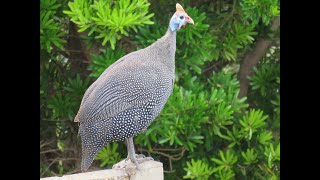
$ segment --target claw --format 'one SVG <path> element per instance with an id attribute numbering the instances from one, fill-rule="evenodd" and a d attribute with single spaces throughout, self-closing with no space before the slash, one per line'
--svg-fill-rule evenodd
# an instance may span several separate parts
<path id="1" fill-rule="evenodd" d="M 113 169 L 125 168 L 128 163 L 129 163 L 128 160 L 130 160 L 130 162 L 135 164 L 137 170 L 140 170 L 139 165 L 140 164 L 146 161 L 155 160 L 151 157 L 146 157 L 145 155 L 141 154 L 135 154 L 133 157 L 133 158 L 128 157 L 125 159 L 116 164 L 113 165 L 112 168 Z"/>
<path id="2" fill-rule="evenodd" d="M 128 152 L 128 156 L 127 159 L 130 159 L 132 163 L 134 163 L 136 165 L 136 169 L 139 170 L 140 170 L 139 165 L 140 164 L 144 162 L 149 160 L 153 160 L 153 158 L 149 159 L 151 158 L 147 158 L 142 154 L 135 154 L 134 146 L 133 141 L 133 137 L 130 137 L 126 139 L 127 148 Z"/>
<path id="3" fill-rule="evenodd" d="M 135 154 L 135 157 L 138 159 L 147 157 L 145 155 L 141 154 Z"/>

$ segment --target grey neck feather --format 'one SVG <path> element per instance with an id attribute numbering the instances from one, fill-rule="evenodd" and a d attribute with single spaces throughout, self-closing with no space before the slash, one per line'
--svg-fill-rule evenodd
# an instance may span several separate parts
<path id="1" fill-rule="evenodd" d="M 171 31 L 169 27 L 168 27 L 167 31 L 164 36 L 157 40 L 156 42 L 149 46 L 151 50 L 152 49 L 158 50 L 157 51 L 157 56 L 160 57 L 160 61 L 171 70 L 172 70 L 174 74 L 175 63 L 175 59 L 176 43 L 176 31 Z"/>

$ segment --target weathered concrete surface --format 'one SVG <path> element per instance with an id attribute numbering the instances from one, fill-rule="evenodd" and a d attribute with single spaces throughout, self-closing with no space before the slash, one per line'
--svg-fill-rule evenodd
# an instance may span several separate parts
<path id="1" fill-rule="evenodd" d="M 162 180 L 164 179 L 163 174 L 163 165 L 161 162 L 153 161 L 146 161 L 142 163 L 139 165 L 140 169 L 141 170 L 136 170 L 134 164 L 129 161 L 125 162 L 126 161 L 121 161 L 116 165 L 120 165 L 120 168 L 114 167 L 116 168 L 111 169 L 95 171 L 90 172 L 67 175 L 60 177 L 54 177 L 42 178 L 39 180 Z"/>

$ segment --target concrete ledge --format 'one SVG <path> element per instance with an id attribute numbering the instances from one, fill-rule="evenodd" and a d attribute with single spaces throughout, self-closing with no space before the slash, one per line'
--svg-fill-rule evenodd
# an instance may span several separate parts
<path id="1" fill-rule="evenodd" d="M 163 165 L 161 162 L 153 161 L 146 161 L 140 164 L 140 170 L 136 170 L 134 164 L 129 161 L 130 162 L 126 162 L 122 161 L 117 164 L 121 164 L 121 168 L 117 168 L 102 170 L 83 173 L 74 174 L 70 175 L 66 175 L 61 177 L 54 177 L 40 178 L 40 180 L 162 180 L 164 179 L 163 174 Z"/>

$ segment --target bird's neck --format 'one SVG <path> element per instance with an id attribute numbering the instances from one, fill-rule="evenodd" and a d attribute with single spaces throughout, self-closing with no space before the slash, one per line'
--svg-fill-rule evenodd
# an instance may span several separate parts
<path id="1" fill-rule="evenodd" d="M 162 44 L 164 56 L 167 56 L 166 61 L 164 64 L 171 69 L 174 74 L 175 68 L 175 61 L 176 43 L 176 31 L 171 31 L 170 27 L 169 26 L 165 34 L 161 39 L 162 39 Z"/>
<path id="2" fill-rule="evenodd" d="M 171 70 L 173 74 L 174 73 L 175 65 L 175 61 L 176 41 L 176 31 L 171 31 L 169 27 L 168 29 L 164 36 L 163 36 L 150 46 L 149 47 L 148 49 L 152 49 L 151 55 L 152 54 L 154 55 L 158 58 L 153 58 L 156 59 L 162 63 Z M 154 51 L 156 48 L 156 53 L 154 53 Z"/>
<path id="3" fill-rule="evenodd" d="M 169 38 L 174 39 L 175 42 L 176 39 L 176 30 L 174 30 L 172 31 L 170 27 L 171 26 L 169 26 L 165 34 L 162 38 Z"/>

